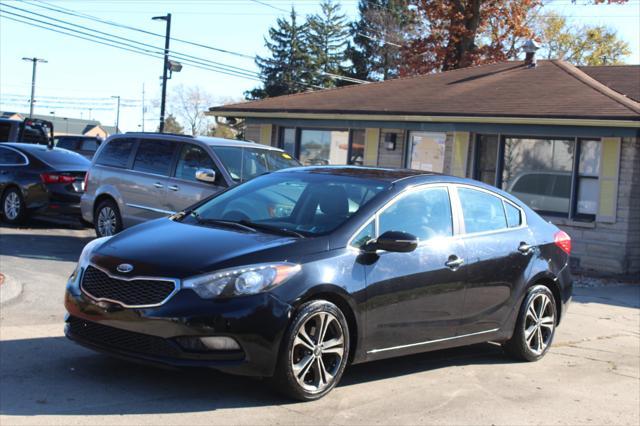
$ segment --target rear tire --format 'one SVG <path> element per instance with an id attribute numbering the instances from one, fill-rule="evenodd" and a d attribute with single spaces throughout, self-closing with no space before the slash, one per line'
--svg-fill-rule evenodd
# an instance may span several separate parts
<path id="1" fill-rule="evenodd" d="M 20 224 L 24 222 L 27 216 L 27 211 L 23 196 L 18 188 L 11 187 L 4 192 L 0 201 L 2 216 L 5 222 L 14 225 Z"/>
<path id="2" fill-rule="evenodd" d="M 535 285 L 529 291 L 522 304 L 512 338 L 503 344 L 504 351 L 515 359 L 530 362 L 539 360 L 545 355 L 551 345 L 554 336 L 557 316 L 555 299 L 551 290 L 543 285 Z"/>
<path id="3" fill-rule="evenodd" d="M 122 221 L 118 206 L 112 199 L 106 199 L 99 202 L 94 211 L 94 228 L 97 236 L 100 237 L 111 236 L 119 233 L 122 229 Z"/>
<path id="4" fill-rule="evenodd" d="M 310 401 L 320 399 L 332 390 L 340 380 L 346 366 L 349 355 L 349 328 L 345 317 L 341 310 L 334 304 L 325 300 L 315 300 L 306 303 L 301 306 L 285 334 L 279 356 L 275 374 L 272 380 L 273 384 L 277 391 L 291 398 L 303 401 Z"/>

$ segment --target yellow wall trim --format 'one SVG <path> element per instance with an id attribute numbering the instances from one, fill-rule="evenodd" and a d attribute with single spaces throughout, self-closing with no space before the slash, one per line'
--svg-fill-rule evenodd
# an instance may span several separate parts
<path id="1" fill-rule="evenodd" d="M 266 145 L 271 145 L 271 141 L 272 131 L 273 125 L 269 124 L 262 124 L 260 127 L 260 138 L 259 143 Z"/>
<path id="2" fill-rule="evenodd" d="M 378 149 L 380 134 L 380 128 L 367 128 L 365 131 L 365 137 L 364 160 L 364 165 L 369 166 L 377 166 L 378 160 Z"/>
<path id="3" fill-rule="evenodd" d="M 252 112 L 237 110 L 231 111 L 210 111 L 205 114 L 213 116 L 287 119 L 334 120 L 358 120 L 381 121 L 412 122 L 457 123 L 477 123 L 555 125 L 578 126 L 613 127 L 640 128 L 640 121 L 626 120 L 580 119 L 542 118 L 516 117 L 480 117 L 458 116 L 435 116 L 413 115 L 387 115 L 365 114 L 303 113 L 294 113 Z"/>
<path id="4" fill-rule="evenodd" d="M 460 177 L 465 177 L 466 175 L 469 147 L 469 142 L 470 132 L 453 132 L 453 156 L 451 168 L 451 174 Z"/>
<path id="5" fill-rule="evenodd" d="M 599 181 L 599 199 L 597 221 L 601 222 L 614 223 L 616 220 L 619 167 L 621 148 L 621 138 L 602 138 L 601 143 L 601 155 Z"/>

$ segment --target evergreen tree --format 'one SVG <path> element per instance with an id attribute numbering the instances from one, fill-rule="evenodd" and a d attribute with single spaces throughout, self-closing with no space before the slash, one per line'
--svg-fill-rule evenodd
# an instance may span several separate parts
<path id="1" fill-rule="evenodd" d="M 337 80 L 327 75 L 328 74 L 344 75 L 344 63 L 346 59 L 345 51 L 350 35 L 349 24 L 344 14 L 340 13 L 341 11 L 340 5 L 332 0 L 325 0 L 320 4 L 321 12 L 308 18 L 309 32 L 308 40 L 314 66 L 318 68 L 319 74 L 316 80 L 317 84 L 322 87 L 331 87 L 336 85 Z"/>
<path id="2" fill-rule="evenodd" d="M 184 128 L 172 114 L 169 114 L 165 120 L 164 132 L 167 133 L 180 134 L 184 134 Z M 158 126 L 157 132 L 159 132 L 159 128 Z"/>
<path id="3" fill-rule="evenodd" d="M 401 50 L 414 30 L 416 19 L 415 13 L 408 6 L 410 0 L 359 0 L 359 20 L 352 24 L 353 43 L 347 47 L 347 55 L 352 64 L 348 76 L 355 78 L 367 80 L 389 79 L 397 76 L 401 65 Z"/>
<path id="4" fill-rule="evenodd" d="M 258 99 L 301 92 L 309 89 L 316 76 L 316 70 L 313 65 L 309 52 L 308 39 L 308 23 L 298 24 L 296 12 L 292 6 L 290 20 L 278 18 L 276 27 L 269 28 L 269 37 L 265 39 L 265 45 L 271 51 L 271 56 L 266 58 L 257 56 L 256 63 L 260 70 L 260 75 L 263 81 L 263 87 L 246 92 L 245 96 L 249 99 Z"/>

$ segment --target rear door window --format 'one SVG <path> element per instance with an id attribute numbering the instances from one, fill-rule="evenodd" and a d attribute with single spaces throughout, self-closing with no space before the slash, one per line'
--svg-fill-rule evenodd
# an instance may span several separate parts
<path id="1" fill-rule="evenodd" d="M 98 158 L 96 161 L 97 164 L 115 167 L 126 168 L 128 165 L 129 158 L 135 142 L 133 139 L 116 139 L 109 142 L 100 153 Z"/>
<path id="2" fill-rule="evenodd" d="M 6 166 L 23 165 L 27 164 L 26 158 L 18 152 L 8 148 L 0 146 L 0 166 Z"/>
<path id="3" fill-rule="evenodd" d="M 167 140 L 142 140 L 139 145 L 136 154 L 133 166 L 133 170 L 148 173 L 165 176 L 169 175 L 172 160 L 175 147 L 175 143 Z"/>
<path id="4" fill-rule="evenodd" d="M 458 188 L 458 192 L 463 214 L 466 233 L 474 233 L 501 230 L 507 228 L 507 222 L 502 200 L 501 199 L 486 192 L 467 188 Z"/>

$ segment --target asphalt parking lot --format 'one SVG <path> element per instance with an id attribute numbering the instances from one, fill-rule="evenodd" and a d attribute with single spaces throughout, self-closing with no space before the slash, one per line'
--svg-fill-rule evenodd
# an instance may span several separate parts
<path id="1" fill-rule="evenodd" d="M 63 289 L 82 248 L 95 234 L 77 225 L 35 221 L 25 228 L 0 227 L 0 272 L 7 277 L 0 291 L 0 424 L 315 424 L 593 424 L 640 424 L 640 286 L 614 283 L 579 286 L 576 290 L 574 300 L 556 335 L 555 342 L 547 356 L 538 363 L 517 363 L 504 356 L 499 346 L 485 344 L 364 364 L 348 368 L 339 387 L 323 399 L 312 403 L 293 403 L 275 394 L 260 380 L 231 376 L 207 370 L 162 370 L 134 365 L 91 352 L 66 340 L 63 335 Z"/>

